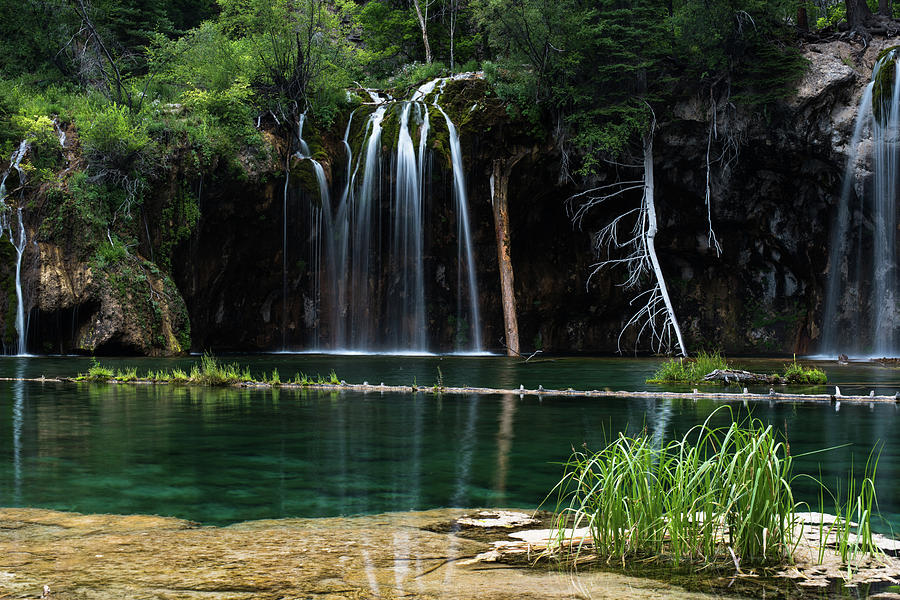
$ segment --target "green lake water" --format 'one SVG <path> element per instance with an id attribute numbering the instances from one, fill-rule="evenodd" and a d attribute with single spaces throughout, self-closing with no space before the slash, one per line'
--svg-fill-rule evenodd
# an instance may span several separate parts
<path id="1" fill-rule="evenodd" d="M 14 382 L 0 382 L 0 506 L 31 506 L 92 513 L 152 513 L 217 524 L 264 518 L 333 516 L 448 507 L 502 506 L 537 507 L 561 475 L 561 465 L 573 448 L 599 448 L 611 433 L 645 429 L 661 438 L 671 438 L 704 421 L 718 405 L 712 402 L 501 396 L 411 395 L 370 393 Z M 419 357 L 284 355 L 225 357 L 250 367 L 254 374 L 278 368 L 283 380 L 296 372 L 328 374 L 333 368 L 347 382 L 434 385 L 440 370 L 444 385 L 640 390 L 661 388 L 643 383 L 658 367 L 658 359 L 586 358 L 539 359 L 528 363 L 499 357 Z M 859 472 L 874 444 L 882 444 L 877 479 L 880 508 L 889 525 L 900 531 L 900 441 L 895 433 L 900 405 L 762 404 L 732 404 L 735 414 L 751 413 L 787 433 L 793 455 L 825 447 L 843 446 L 827 453 L 796 459 L 796 471 L 820 475 L 830 484 L 846 476 L 853 461 Z M 892 394 L 900 390 L 900 371 L 861 363 L 848 366 L 819 363 L 843 392 Z M 0 377 L 66 376 L 89 368 L 89 358 L 0 358 Z M 195 363 L 194 359 L 108 359 L 103 364 L 138 367 L 138 371 Z M 785 361 L 737 360 L 743 367 L 774 372 Z M 813 502 L 812 486 L 799 480 L 796 489 L 802 498 Z M 728 417 L 719 412 L 716 423 L 726 424 Z"/>

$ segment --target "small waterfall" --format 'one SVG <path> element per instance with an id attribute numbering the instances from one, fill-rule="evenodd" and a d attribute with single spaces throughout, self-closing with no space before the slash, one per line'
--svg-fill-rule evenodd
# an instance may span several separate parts
<path id="1" fill-rule="evenodd" d="M 392 332 L 394 347 L 422 351 L 427 348 L 425 318 L 424 269 L 424 241 L 423 196 L 419 178 L 416 149 L 409 131 L 409 120 L 412 103 L 407 101 L 402 108 L 396 160 L 396 175 L 394 183 L 393 255 L 396 266 L 392 274 L 395 301 L 390 304 L 391 322 L 398 325 Z"/>
<path id="2" fill-rule="evenodd" d="M 429 109 L 439 110 L 448 124 L 453 175 L 452 191 L 457 214 L 459 246 L 458 260 L 459 285 L 457 323 L 469 325 L 458 337 L 470 339 L 461 350 L 482 351 L 478 300 L 461 149 L 456 128 L 437 102 L 425 103 L 438 86 L 447 81 L 439 78 L 420 86 L 408 100 L 397 100 L 375 90 L 366 90 L 373 103 L 363 125 L 352 112 L 342 139 L 346 155 L 346 174 L 341 196 L 332 207 L 327 198 L 327 185 L 321 180 L 321 215 L 313 210 L 309 238 L 313 244 L 315 279 L 313 290 L 322 326 L 313 328 L 321 347 L 337 351 L 378 351 L 422 353 L 429 349 L 426 285 L 426 223 L 430 194 Z M 298 158 L 309 159 L 309 149 L 301 142 Z M 317 178 L 325 175 L 316 162 L 312 162 Z M 382 139 L 386 125 L 392 133 L 389 140 Z M 360 141 L 352 142 L 355 122 Z"/>
<path id="3" fill-rule="evenodd" d="M 297 159 L 310 161 L 318 185 L 319 197 L 319 204 L 311 203 L 311 210 L 309 244 L 310 263 L 313 270 L 313 287 L 310 301 L 304 303 L 304 319 L 306 326 L 314 328 L 316 341 L 318 344 L 321 321 L 320 308 L 322 300 L 322 285 L 334 272 L 334 254 L 326 251 L 333 244 L 329 238 L 333 235 L 332 211 L 329 187 L 324 169 L 319 161 L 313 158 L 308 145 L 303 136 L 303 130 L 306 114 L 302 113 L 298 119 L 297 142 L 299 149 L 294 155 Z"/>
<path id="4" fill-rule="evenodd" d="M 10 217 L 10 207 L 6 203 L 7 194 L 6 187 L 6 182 L 11 170 L 16 170 L 21 188 L 25 183 L 25 174 L 20 164 L 29 148 L 27 140 L 23 140 L 10 159 L 10 166 L 0 180 L 0 235 L 6 233 L 17 254 L 15 277 L 15 285 L 17 302 L 15 326 L 17 333 L 17 341 L 16 354 L 22 356 L 27 355 L 26 341 L 27 337 L 27 326 L 24 313 L 24 300 L 21 280 L 22 260 L 27 241 L 26 231 L 24 226 L 21 201 L 16 209 L 16 220 L 14 224 Z"/>
<path id="5" fill-rule="evenodd" d="M 898 251 L 896 231 L 898 204 L 900 153 L 900 66 L 896 49 L 879 58 L 873 70 L 872 82 L 867 86 L 861 100 L 851 141 L 840 201 L 831 238 L 821 353 L 832 355 L 840 353 L 896 357 L 900 352 L 900 289 L 898 285 Z M 865 129 L 871 130 L 873 140 L 872 167 L 874 176 L 871 185 L 857 180 L 858 162 L 865 157 L 858 156 L 858 148 Z"/>
<path id="6" fill-rule="evenodd" d="M 480 321 L 480 314 L 478 306 L 478 295 L 472 239 L 468 214 L 468 203 L 465 183 L 461 149 L 457 131 L 449 116 L 438 103 L 439 95 L 434 99 L 434 105 L 444 117 L 448 128 L 453 172 L 454 196 L 458 212 L 458 253 L 460 266 L 465 258 L 467 276 L 469 303 L 471 314 L 473 343 L 472 350 L 476 352 L 482 352 Z M 462 273 L 461 268 L 457 286 L 458 294 L 458 314 L 463 315 Z M 458 330 L 458 337 L 462 334 Z"/>
<path id="7" fill-rule="evenodd" d="M 381 103 L 372 114 L 366 125 L 365 163 L 361 184 L 357 193 L 352 190 L 350 222 L 352 227 L 349 277 L 351 282 L 351 290 L 349 306 L 350 335 L 348 340 L 338 340 L 337 348 L 370 349 L 375 338 L 372 329 L 374 315 L 371 312 L 370 300 L 374 285 L 370 280 L 370 267 L 380 257 L 370 250 L 376 228 L 375 217 L 375 207 L 380 196 L 381 184 L 381 170 L 380 166 L 382 125 L 387 107 Z"/>

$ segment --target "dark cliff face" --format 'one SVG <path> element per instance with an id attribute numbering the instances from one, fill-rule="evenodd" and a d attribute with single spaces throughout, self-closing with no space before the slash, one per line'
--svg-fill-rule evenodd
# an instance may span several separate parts
<path id="1" fill-rule="evenodd" d="M 761 114 L 720 107 L 710 154 L 711 210 L 705 204 L 711 111 L 708 100 L 683 104 L 661 117 L 654 146 L 656 198 L 660 228 L 656 245 L 689 350 L 712 346 L 728 353 L 783 353 L 816 351 L 822 318 L 828 241 L 861 84 L 867 79 L 871 50 L 856 71 L 850 65 L 851 47 L 835 43 L 808 48 L 811 67 L 796 96 Z M 620 332 L 636 308 L 629 303 L 638 290 L 622 289 L 623 272 L 609 267 L 592 274 L 598 258 L 592 246 L 593 233 L 628 204 L 640 202 L 639 192 L 606 209 L 594 209 L 578 229 L 572 225 L 565 201 L 579 190 L 571 183 L 560 183 L 561 159 L 548 132 L 537 131 L 510 115 L 481 80 L 449 84 L 442 102 L 459 128 L 465 164 L 482 319 L 482 346 L 492 350 L 502 349 L 503 323 L 489 180 L 493 161 L 521 152 L 525 157 L 512 169 L 508 196 L 521 350 L 606 353 L 635 350 L 635 331 Z M 274 163 L 249 177 L 224 172 L 190 189 L 198 200 L 201 217 L 189 236 L 170 249 L 171 279 L 185 301 L 193 351 L 263 351 L 325 348 L 334 326 L 324 312 L 315 312 L 315 246 L 311 224 L 318 195 L 308 162 L 293 160 L 286 200 L 284 166 Z M 58 338 L 79 340 L 83 351 L 169 352 L 181 349 L 174 339 L 187 328 L 177 291 L 166 291 L 174 307 L 147 336 L 140 332 L 140 310 L 129 320 L 113 316 L 130 312 L 111 300 L 115 287 L 74 259 L 62 257 L 52 243 L 26 264 L 26 281 L 38 327 L 32 330 L 31 347 L 38 349 Z M 426 317 L 429 349 L 448 352 L 471 341 L 459 338 L 457 227 L 445 130 L 434 124 L 430 195 L 425 202 L 425 255 Z M 325 132 L 304 131 L 326 171 L 333 197 L 339 195 L 347 178 L 342 138 L 344 121 Z M 372 309 L 373 329 L 385 328 L 378 315 L 387 314 L 392 297 L 386 275 L 369 282 L 379 293 Z M 150 203 L 146 239 L 155 240 L 175 224 Z M 709 219 L 723 251 L 718 255 L 710 245 Z M 142 243 L 137 252 L 150 259 L 154 243 Z M 383 202 L 378 219 L 390 218 L 391 202 Z M 373 242 L 373 253 L 383 253 L 389 239 Z M 162 275 L 152 276 L 160 291 L 170 285 Z M 392 150 L 389 134 L 382 143 L 386 157 Z M 273 148 L 283 147 L 283 141 L 269 135 Z M 389 184 L 391 164 L 387 159 L 384 185 Z M 156 202 L 165 206 L 165 189 Z"/>
<path id="2" fill-rule="evenodd" d="M 705 202 L 710 111 L 706 104 L 679 106 L 662 122 L 655 142 L 656 192 L 660 228 L 656 244 L 689 348 L 715 347 L 729 353 L 785 353 L 814 351 L 819 334 L 827 260 L 827 241 L 846 157 L 840 143 L 852 118 L 860 77 L 840 59 L 851 49 L 831 44 L 806 54 L 812 58 L 811 71 L 797 95 L 759 117 L 732 110 L 720 110 L 710 154 L 711 209 L 708 216 Z M 485 96 L 483 82 L 447 90 L 447 109 L 458 123 L 465 158 L 483 324 L 483 345 L 490 349 L 501 349 L 503 328 L 489 179 L 493 159 L 508 157 L 516 147 L 529 149 L 511 173 L 509 195 L 515 287 L 523 352 L 539 349 L 551 352 L 615 352 L 620 341 L 625 352 L 635 349 L 634 330 L 618 336 L 635 309 L 630 302 L 636 291 L 622 289 L 623 274 L 613 268 L 601 270 L 588 280 L 597 261 L 591 235 L 616 212 L 594 210 L 580 230 L 572 225 L 565 202 L 578 189 L 559 183 L 560 158 L 547 134 L 536 135 L 497 110 L 497 101 Z M 189 308 L 195 349 L 242 350 L 310 349 L 329 332 L 326 317 L 311 312 L 313 272 L 309 257 L 310 207 L 316 196 L 302 181 L 288 192 L 287 259 L 283 254 L 284 219 L 283 175 L 278 174 L 264 185 L 223 182 L 207 187 L 199 227 L 176 261 L 175 277 Z M 438 135 L 433 160 L 433 193 L 427 202 L 425 275 L 430 348 L 447 352 L 456 348 L 456 228 L 446 162 Z M 339 142 L 325 133 L 323 142 L 334 166 L 344 161 Z M 343 186 L 343 168 L 329 166 L 333 192 Z M 722 250 L 719 256 L 709 244 L 709 217 Z M 283 264 L 287 264 L 287 296 L 284 292 Z M 391 152 L 387 135 L 383 150 Z"/>

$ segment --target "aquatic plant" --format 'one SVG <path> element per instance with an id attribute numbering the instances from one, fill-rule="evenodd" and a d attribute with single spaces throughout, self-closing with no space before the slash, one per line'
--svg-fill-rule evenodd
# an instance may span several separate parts
<path id="1" fill-rule="evenodd" d="M 877 509 L 874 480 L 879 454 L 873 451 L 866 462 L 864 476 L 857 489 L 852 467 L 848 481 L 846 500 L 841 501 L 840 487 L 833 497 L 835 504 L 834 514 L 837 517 L 833 525 L 837 541 L 837 550 L 843 562 L 849 564 L 856 562 L 864 555 L 874 556 L 882 552 L 875 543 L 871 526 L 871 517 Z"/>
<path id="2" fill-rule="evenodd" d="M 119 370 L 116 372 L 115 379 L 121 382 L 130 382 L 138 380 L 137 372 L 136 368 L 132 367 L 127 367 L 123 370 Z"/>
<path id="3" fill-rule="evenodd" d="M 791 563 L 803 531 L 797 513 L 806 504 L 795 502 L 791 485 L 795 478 L 789 447 L 774 429 L 753 418 L 716 428 L 710 422 L 721 409 L 730 413 L 730 407 L 721 407 L 680 439 L 661 444 L 644 432 L 634 437 L 623 433 L 599 453 L 575 452 L 565 466 L 564 475 L 551 494 L 558 499 L 551 552 L 561 557 L 590 552 L 602 560 L 625 563 L 626 559 L 637 558 L 646 561 L 703 568 L 716 565 L 751 566 Z M 874 540 L 870 523 L 877 506 L 874 482 L 877 460 L 870 456 L 863 481 L 857 487 L 851 470 L 846 501 L 835 500 L 836 519 L 827 525 L 822 518 L 819 524 L 819 563 L 823 561 L 826 542 L 833 542 L 842 561 L 849 565 L 864 555 L 877 556 L 881 553 Z M 829 492 L 819 479 L 812 479 L 820 488 L 820 506 Z"/>
<path id="4" fill-rule="evenodd" d="M 822 370 L 815 367 L 806 367 L 796 362 L 796 355 L 793 361 L 785 365 L 785 369 L 782 378 L 786 383 L 795 384 L 823 385 L 827 383 L 827 374 Z"/>
<path id="5" fill-rule="evenodd" d="M 709 352 L 700 350 L 695 358 L 674 358 L 662 363 L 656 373 L 646 383 L 668 383 L 673 382 L 696 383 L 702 382 L 704 376 L 717 369 L 726 369 L 731 368 L 724 356 L 718 351 Z"/>
<path id="6" fill-rule="evenodd" d="M 76 379 L 81 380 L 102 381 L 106 381 L 113 378 L 115 375 L 113 369 L 100 365 L 96 358 L 94 358 L 87 374 L 80 374 Z"/>
<path id="7" fill-rule="evenodd" d="M 624 434 L 598 453 L 576 452 L 566 465 L 565 475 L 555 488 L 558 499 L 557 541 L 564 546 L 566 536 L 579 527 L 589 528 L 594 553 L 611 561 L 625 561 L 626 557 L 638 556 L 669 561 L 676 566 L 685 563 L 705 565 L 723 561 L 750 564 L 763 564 L 790 560 L 794 542 L 795 504 L 790 486 L 792 459 L 772 428 L 755 419 L 721 428 L 714 428 L 708 420 L 681 438 L 659 446 L 647 433 L 632 437 Z"/>

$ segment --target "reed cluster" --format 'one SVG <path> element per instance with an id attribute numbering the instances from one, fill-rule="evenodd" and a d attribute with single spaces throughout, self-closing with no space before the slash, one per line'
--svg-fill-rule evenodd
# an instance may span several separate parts
<path id="1" fill-rule="evenodd" d="M 730 368 L 726 358 L 718 351 L 709 352 L 700 350 L 695 358 L 674 358 L 662 363 L 657 371 L 647 382 L 652 383 L 663 383 L 676 382 L 693 383 L 702 382 L 704 376 L 717 369 L 725 370 Z"/>
<path id="2" fill-rule="evenodd" d="M 565 474 L 552 493 L 557 502 L 553 549 L 590 553 L 609 562 L 624 562 L 628 559 L 657 561 L 674 566 L 763 565 L 791 563 L 803 529 L 796 514 L 803 505 L 795 501 L 791 487 L 793 458 L 779 433 L 755 418 L 723 427 L 713 427 L 708 419 L 681 438 L 662 443 L 645 434 L 630 436 L 623 433 L 599 453 L 575 452 L 565 467 Z M 851 489 L 848 502 L 824 538 L 847 540 L 848 553 L 875 553 L 869 522 L 874 504 L 874 470 L 866 475 L 859 494 Z"/>
<path id="3" fill-rule="evenodd" d="M 138 375 L 136 368 L 114 369 L 100 364 L 95 360 L 87 373 L 81 373 L 73 379 L 80 381 L 104 382 L 113 381 L 124 383 L 135 382 L 180 384 L 206 386 L 225 386 L 242 384 L 279 386 L 284 385 L 304 386 L 315 385 L 340 385 L 341 381 L 333 369 L 326 377 L 318 374 L 314 377 L 299 372 L 291 379 L 283 381 L 277 367 L 269 374 L 263 372 L 260 378 L 254 378 L 249 367 L 242 367 L 236 363 L 222 363 L 214 356 L 206 354 L 202 356 L 200 362 L 191 366 L 189 372 L 177 367 L 171 370 L 150 370 L 143 376 Z"/>

